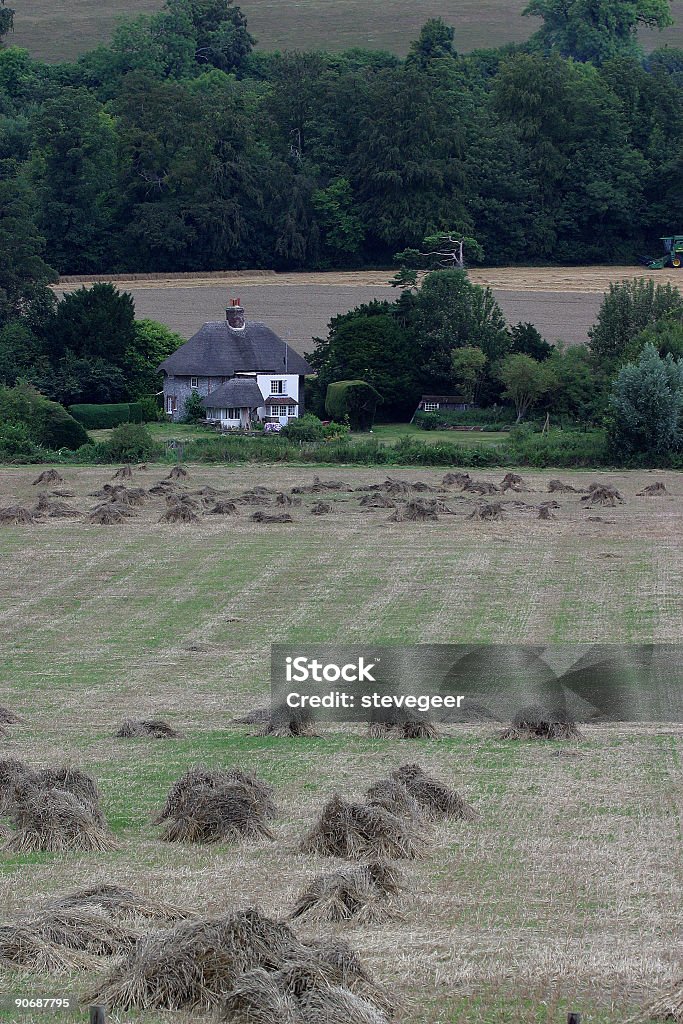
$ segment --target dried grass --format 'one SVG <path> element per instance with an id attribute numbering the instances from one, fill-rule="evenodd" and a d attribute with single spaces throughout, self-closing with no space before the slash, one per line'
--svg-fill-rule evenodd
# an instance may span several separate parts
<path id="1" fill-rule="evenodd" d="M 72 793 L 53 788 L 35 788 L 22 791 L 21 799 L 17 799 L 11 809 L 10 816 L 16 831 L 4 846 L 6 850 L 16 853 L 50 852 L 59 853 L 77 850 L 96 851 L 110 851 L 118 847 L 113 837 L 102 825 L 90 807 L 80 802 Z"/>
<path id="2" fill-rule="evenodd" d="M 33 481 L 33 486 L 41 485 L 64 484 L 64 479 L 59 472 L 52 468 L 51 469 L 41 472 L 39 476 Z"/>
<path id="3" fill-rule="evenodd" d="M 9 758 L 0 761 L 0 813 L 3 813 L 12 806 L 15 800 L 17 787 L 30 781 L 35 785 L 38 780 L 38 774 L 27 764 L 17 759 Z"/>
<path id="4" fill-rule="evenodd" d="M 642 491 L 637 492 L 637 496 L 644 496 L 655 497 L 668 495 L 669 493 L 664 482 L 659 481 L 645 487 Z"/>
<path id="5" fill-rule="evenodd" d="M 175 921 L 191 917 L 191 912 L 155 898 L 141 895 L 129 889 L 107 882 L 67 894 L 50 901 L 45 905 L 45 909 L 56 911 L 100 911 L 110 917 L 126 920 L 134 920 L 138 918 L 147 918 L 160 921 Z"/>
<path id="6" fill-rule="evenodd" d="M 256 735 L 285 738 L 290 737 L 302 737 L 313 738 L 317 736 L 314 726 L 314 716 L 309 709 L 293 709 L 284 704 L 271 708 L 268 720 L 264 723 Z"/>
<path id="7" fill-rule="evenodd" d="M 32 525 L 39 521 L 36 513 L 32 510 L 16 504 L 0 508 L 0 524 L 9 525 Z"/>
<path id="8" fill-rule="evenodd" d="M 588 506 L 593 506 L 598 505 L 606 507 L 614 507 L 618 503 L 623 504 L 624 500 L 621 494 L 615 486 L 608 484 L 591 483 L 588 488 L 588 493 L 581 498 L 581 502 Z"/>
<path id="9" fill-rule="evenodd" d="M 515 716 L 510 726 L 503 730 L 499 735 L 498 739 L 515 741 L 522 740 L 577 740 L 582 738 L 581 733 L 577 726 L 568 716 L 560 714 L 549 717 L 548 712 L 533 707 L 524 709 Z"/>
<path id="10" fill-rule="evenodd" d="M 389 522 L 397 522 L 412 521 L 416 522 L 433 521 L 438 521 L 438 515 L 435 507 L 435 503 L 421 499 L 412 499 L 397 507 L 393 514 L 389 518 Z"/>
<path id="11" fill-rule="evenodd" d="M 78 950 L 50 943 L 41 938 L 32 924 L 16 924 L 0 926 L 0 964 L 7 968 L 19 969 L 40 974 L 60 974 L 71 973 L 76 969 L 93 969 L 96 965 L 94 958 Z"/>
<path id="12" fill-rule="evenodd" d="M 505 509 L 504 504 L 497 502 L 491 503 L 482 503 L 468 515 L 468 519 L 478 521 L 494 521 L 503 518 L 505 514 Z"/>
<path id="13" fill-rule="evenodd" d="M 421 855 L 424 849 L 424 836 L 415 823 L 391 813 L 382 806 L 350 803 L 335 794 L 324 807 L 318 820 L 302 841 L 300 847 L 301 852 L 360 860 L 395 859 L 412 859 Z"/>
<path id="14" fill-rule="evenodd" d="M 41 492 L 33 511 L 38 515 L 46 515 L 52 518 L 80 518 L 81 512 L 61 500 L 56 500 L 48 496 L 45 492 Z"/>
<path id="15" fill-rule="evenodd" d="M 501 489 L 496 484 L 486 481 L 479 481 L 470 479 L 464 483 L 462 490 L 466 492 L 479 494 L 480 495 L 487 495 L 499 493 Z"/>
<path id="16" fill-rule="evenodd" d="M 193 524 L 199 522 L 199 517 L 190 504 L 184 501 L 179 500 L 170 502 L 168 506 L 157 522 L 166 524 L 173 523 L 180 523 Z"/>
<path id="17" fill-rule="evenodd" d="M 301 505 L 301 498 L 289 495 L 283 492 L 279 492 L 275 498 L 275 504 L 288 507 L 293 506 Z"/>
<path id="18" fill-rule="evenodd" d="M 214 515 L 224 515 L 233 516 L 239 514 L 237 506 L 233 501 L 226 500 L 216 501 L 213 507 L 208 510 L 208 513 Z"/>
<path id="19" fill-rule="evenodd" d="M 168 723 L 162 720 L 141 720 L 125 719 L 118 731 L 114 735 L 119 738 L 139 738 L 143 737 L 152 738 L 178 738 L 182 735 Z"/>
<path id="20" fill-rule="evenodd" d="M 394 500 L 380 493 L 374 494 L 364 494 L 359 503 L 361 507 L 368 508 L 396 508 L 397 504 Z"/>
<path id="21" fill-rule="evenodd" d="M 551 479 L 548 484 L 548 491 L 551 493 L 580 493 L 580 489 L 577 488 L 558 479 Z"/>
<path id="22" fill-rule="evenodd" d="M 504 493 L 511 490 L 517 493 L 523 493 L 531 490 L 520 475 L 510 472 L 508 472 L 504 477 L 499 488 Z"/>
<path id="23" fill-rule="evenodd" d="M 299 918 L 314 923 L 340 922 L 353 920 L 357 924 L 377 924 L 399 919 L 400 915 L 391 901 L 403 888 L 397 869 L 381 861 L 375 861 L 368 864 L 340 869 L 331 873 L 317 876 L 298 897 L 289 916 L 291 920 Z"/>
<path id="24" fill-rule="evenodd" d="M 677 1024 L 683 1024 L 683 979 L 679 979 L 675 984 L 674 989 L 665 995 L 661 996 L 650 1004 L 645 1011 L 649 1019 L 656 1020 L 673 1021 Z"/>
<path id="25" fill-rule="evenodd" d="M 313 515 L 324 515 L 332 512 L 332 505 L 328 503 L 324 502 L 317 502 L 310 508 L 310 513 Z"/>
<path id="26" fill-rule="evenodd" d="M 266 819 L 244 786 L 235 784 L 202 788 L 190 794 L 184 802 L 182 807 L 164 826 L 162 838 L 170 842 L 209 844 L 214 843 L 235 843 L 240 840 L 275 839 L 274 834 L 268 825 Z"/>
<path id="27" fill-rule="evenodd" d="M 448 818 L 469 821 L 476 820 L 478 816 L 476 811 L 460 794 L 426 772 L 418 764 L 412 763 L 401 766 L 392 773 L 392 779 L 404 785 L 421 807 L 426 815 L 431 818 Z"/>
<path id="28" fill-rule="evenodd" d="M 128 463 L 115 471 L 111 479 L 131 479 L 133 475 L 132 468 Z"/>
<path id="29" fill-rule="evenodd" d="M 454 472 L 447 472 L 442 479 L 442 483 L 447 486 L 457 486 L 462 489 L 469 483 L 473 481 L 469 473 Z"/>
<path id="30" fill-rule="evenodd" d="M 261 511 L 257 511 L 249 518 L 254 522 L 264 524 L 270 524 L 293 523 L 294 521 L 291 515 L 286 513 L 270 515 Z"/>
<path id="31" fill-rule="evenodd" d="M 236 768 L 226 769 L 209 769 L 202 765 L 196 765 L 188 769 L 173 785 L 169 791 L 164 807 L 155 820 L 156 825 L 169 819 L 187 816 L 189 808 L 197 795 L 208 790 L 216 790 L 227 787 L 240 787 L 243 797 L 256 809 L 258 814 L 268 821 L 277 817 L 278 810 L 274 800 L 274 792 L 271 786 L 259 777 Z"/>
<path id="32" fill-rule="evenodd" d="M 426 818 L 422 806 L 407 788 L 405 784 L 394 779 L 389 778 L 379 780 L 371 785 L 366 792 L 366 800 L 368 804 L 382 807 L 394 814 L 400 816 L 406 816 L 416 821 L 422 821 Z"/>
<path id="33" fill-rule="evenodd" d="M 125 523 L 136 514 L 126 505 L 115 500 L 101 504 L 91 511 L 87 518 L 87 522 L 98 525 L 116 525 Z"/>
<path id="34" fill-rule="evenodd" d="M 79 909 L 54 909 L 43 913 L 25 924 L 41 939 L 50 944 L 88 953 L 94 956 L 112 956 L 117 955 L 131 948 L 137 940 L 137 934 L 129 929 L 109 919 L 101 913 Z"/>
<path id="35" fill-rule="evenodd" d="M 182 466 L 176 464 L 171 470 L 166 479 L 170 481 L 180 479 L 184 479 L 188 477 L 188 471 Z"/>

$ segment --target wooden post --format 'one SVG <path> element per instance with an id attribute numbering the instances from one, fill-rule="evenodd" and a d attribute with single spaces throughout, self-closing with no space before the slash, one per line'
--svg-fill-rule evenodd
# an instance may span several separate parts
<path id="1" fill-rule="evenodd" d="M 106 1024 L 105 1006 L 101 1005 L 90 1006 L 89 1013 L 89 1020 L 90 1024 Z"/>
<path id="2" fill-rule="evenodd" d="M 567 1020 L 567 1024 L 581 1024 L 581 1014 L 576 1012 L 569 1012 Z"/>

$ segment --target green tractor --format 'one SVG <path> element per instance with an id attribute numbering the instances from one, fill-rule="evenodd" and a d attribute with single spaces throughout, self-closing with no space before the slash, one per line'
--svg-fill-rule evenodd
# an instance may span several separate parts
<path id="1" fill-rule="evenodd" d="M 668 266 L 678 269 L 683 265 L 683 235 L 675 235 L 662 238 L 666 252 L 666 255 L 658 259 L 646 259 L 645 262 L 648 269 L 653 270 L 663 269 Z"/>

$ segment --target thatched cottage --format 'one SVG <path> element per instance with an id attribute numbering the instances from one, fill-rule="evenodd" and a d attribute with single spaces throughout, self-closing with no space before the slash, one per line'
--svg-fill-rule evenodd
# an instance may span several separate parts
<path id="1" fill-rule="evenodd" d="M 289 419 L 304 414 L 304 376 L 313 372 L 308 363 L 264 323 L 248 320 L 238 298 L 226 309 L 226 320 L 205 323 L 200 330 L 158 367 L 164 377 L 164 407 L 168 417 L 175 422 L 183 418 L 186 399 L 193 391 L 201 395 L 208 420 L 220 423 L 223 427 L 247 428 L 257 421 L 287 423 Z"/>

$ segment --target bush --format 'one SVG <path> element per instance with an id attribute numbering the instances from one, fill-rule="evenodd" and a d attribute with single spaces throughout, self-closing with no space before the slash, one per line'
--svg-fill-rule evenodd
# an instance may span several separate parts
<path id="1" fill-rule="evenodd" d="M 321 420 L 317 417 L 311 414 L 307 414 L 301 417 L 292 419 L 284 426 L 280 432 L 280 436 L 288 439 L 292 441 L 313 441 L 322 440 L 325 435 L 325 429 Z"/>
<path id="2" fill-rule="evenodd" d="M 202 403 L 202 396 L 196 391 L 192 391 L 190 395 L 186 398 L 184 405 L 182 422 L 188 424 L 199 422 L 206 419 L 206 411 Z"/>
<path id="3" fill-rule="evenodd" d="M 412 423 L 421 429 L 428 430 L 447 429 L 454 426 L 481 426 L 484 430 L 495 431 L 504 430 L 515 422 L 515 414 L 510 407 L 495 406 L 489 408 L 462 410 L 442 410 L 431 412 L 418 411 L 413 418 Z"/>
<path id="4" fill-rule="evenodd" d="M 644 456 L 660 460 L 682 446 L 681 417 L 683 410 L 683 361 L 674 359 L 670 354 L 662 359 L 654 345 L 647 343 L 637 363 L 630 363 L 622 367 L 614 384 L 610 400 L 611 417 L 610 434 L 611 447 L 617 456 L 625 458 Z"/>
<path id="5" fill-rule="evenodd" d="M 328 386 L 326 401 L 326 412 L 332 419 L 342 422 L 347 421 L 352 429 L 362 431 L 371 429 L 374 419 L 377 403 L 381 400 L 381 396 L 371 385 L 361 380 L 333 382 Z"/>
<path id="6" fill-rule="evenodd" d="M 123 423 L 141 423 L 145 421 L 145 414 L 142 402 L 133 403 L 99 404 L 75 404 L 69 407 L 69 411 L 73 417 L 81 423 L 87 429 L 106 429 L 115 427 Z"/>
<path id="7" fill-rule="evenodd" d="M 545 433 L 525 432 L 520 431 L 514 439 L 498 449 L 500 464 L 507 464 L 540 468 L 607 467 L 614 463 L 610 455 L 605 432 L 600 430 L 586 431 L 574 431 L 552 430 Z"/>
<path id="8" fill-rule="evenodd" d="M 15 463 L 38 462 L 43 460 L 47 453 L 40 447 L 34 443 L 25 424 L 13 424 L 5 423 L 0 425 L 0 463 Z"/>
<path id="9" fill-rule="evenodd" d="M 116 427 L 108 440 L 97 446 L 94 455 L 99 448 L 107 461 L 118 462 L 131 462 L 148 460 L 159 457 L 164 450 L 154 439 L 147 428 L 143 424 L 124 423 Z"/>
<path id="10" fill-rule="evenodd" d="M 24 425 L 28 436 L 34 444 L 47 449 L 54 450 L 62 448 L 75 449 L 88 442 L 88 436 L 83 426 L 79 423 L 60 405 L 47 399 L 32 387 L 25 384 L 20 384 L 13 388 L 0 388 L 0 421 L 12 425 Z"/>

